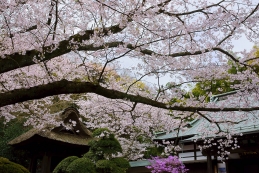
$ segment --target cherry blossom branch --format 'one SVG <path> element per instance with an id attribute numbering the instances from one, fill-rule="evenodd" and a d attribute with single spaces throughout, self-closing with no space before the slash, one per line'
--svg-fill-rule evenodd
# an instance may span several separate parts
<path id="1" fill-rule="evenodd" d="M 58 56 L 64 55 L 64 54 L 68 53 L 73 50 L 72 46 L 74 44 L 70 42 L 76 42 L 76 45 L 86 40 L 89 40 L 94 33 L 94 30 L 87 30 L 82 34 L 76 34 L 70 37 L 66 40 L 60 41 L 58 45 L 54 45 L 46 46 L 44 47 L 45 51 L 43 52 L 40 50 L 25 50 L 27 51 L 23 54 L 18 52 L 8 55 L 3 56 L 5 57 L 0 57 L 0 73 L 2 73 L 10 71 L 19 68 L 31 65 L 36 64 L 35 59 L 41 62 L 44 61 L 49 60 Z M 103 35 L 108 35 L 109 32 L 114 34 L 122 31 L 125 28 L 120 28 L 118 24 L 107 28 L 104 28 L 102 32 Z M 97 50 L 102 49 L 106 46 L 105 45 L 98 47 L 96 47 L 92 45 L 88 45 L 88 46 L 81 47 L 83 51 L 84 50 Z M 43 59 L 40 57 L 44 56 L 44 58 Z M 117 43 L 116 46 L 118 45 Z M 79 49 L 80 51 L 80 46 Z M 15 62 L 17 63 L 12 63 Z"/>
<path id="2" fill-rule="evenodd" d="M 53 34 L 53 38 L 51 39 L 55 40 L 56 30 L 58 22 L 58 1 L 56 0 L 55 3 L 55 19 L 54 26 L 53 31 L 54 29 Z"/>
<path id="3" fill-rule="evenodd" d="M 211 123 L 215 123 L 218 129 L 218 130 L 217 134 L 221 132 L 223 132 L 221 128 L 222 127 L 220 127 L 218 122 L 214 122 L 211 120 L 206 116 L 198 111 L 197 110 L 197 114 L 198 114 L 209 122 Z"/>
<path id="4" fill-rule="evenodd" d="M 74 44 L 69 42 L 74 41 L 80 43 L 85 40 L 89 40 L 90 36 L 94 34 L 94 30 L 87 30 L 83 35 L 77 34 L 72 36 L 67 40 L 60 41 L 58 45 L 54 45 L 46 46 L 43 54 L 44 58 L 42 60 L 42 51 L 36 50 L 26 50 L 25 55 L 18 53 L 14 53 L 10 55 L 5 55 L 5 57 L 1 57 L 0 60 L 0 65 L 2 68 L 0 69 L 0 73 L 2 73 L 22 67 L 28 66 L 36 63 L 34 61 L 34 57 L 40 61 L 42 61 L 49 60 L 53 58 L 67 53 L 71 51 Z M 187 52 L 174 53 L 174 54 L 168 56 L 175 57 L 181 56 L 196 55 L 201 54 L 205 52 L 209 52 L 211 50 L 207 49 L 203 51 L 197 51 L 193 53 Z M 112 33 L 117 33 L 123 30 L 123 28 L 120 28 L 119 25 L 115 25 L 108 28 L 104 28 L 103 35 L 107 35 L 109 31 Z M 92 50 L 97 50 L 102 48 L 102 46 L 98 48 L 94 49 L 92 45 L 89 46 L 79 47 L 78 51 L 79 50 Z M 238 62 L 238 60 L 236 59 L 227 52 L 219 48 L 214 48 L 212 49 L 220 51 L 228 56 L 236 62 Z M 147 49 L 141 50 L 142 54 L 150 55 L 154 54 L 159 55 L 159 54 Z M 258 9 L 259 3 L 254 9 L 242 22 L 242 23 L 247 19 L 253 14 L 255 13 L 256 9 Z M 131 49 L 135 47 L 128 45 L 126 46 Z M 32 27 L 31 28 L 33 29 L 38 26 Z M 56 48 L 53 50 L 54 46 Z M 17 63 L 12 63 L 15 62 Z"/>
<path id="5" fill-rule="evenodd" d="M 10 34 L 10 38 L 14 37 L 15 34 L 21 34 L 24 33 L 37 29 L 37 25 L 33 25 L 33 26 L 27 28 L 27 29 L 20 31 L 14 33 L 14 34 Z"/>
<path id="6" fill-rule="evenodd" d="M 2 17 L 4 17 L 6 25 L 9 31 L 10 38 L 11 38 L 12 47 L 14 50 L 14 44 L 12 35 L 13 35 L 11 31 L 11 29 L 9 25 L 5 15 Z"/>
<path id="7" fill-rule="evenodd" d="M 33 50 L 26 51 L 25 55 L 17 53 L 12 54 L 10 55 L 6 55 L 6 58 L 2 59 L 0 57 L 0 65 L 2 68 L 0 69 L 0 73 L 3 73 L 12 70 L 31 65 L 38 63 L 34 61 L 36 56 L 39 61 L 39 62 L 46 61 L 47 61 L 58 56 L 60 56 L 74 50 L 71 47 L 72 44 L 67 40 L 66 40 L 59 42 L 59 46 L 51 52 L 47 52 L 43 53 L 41 51 Z M 247 66 L 247 64 L 242 63 L 238 60 L 232 55 L 228 52 L 219 47 L 215 47 L 210 49 L 200 50 L 193 52 L 189 52 L 187 51 L 183 52 L 179 52 L 168 55 L 166 56 L 171 57 L 177 57 L 195 55 L 200 55 L 204 53 L 210 52 L 213 50 L 218 51 L 226 55 L 232 59 L 234 61 L 244 65 Z M 122 42 L 109 42 L 111 43 L 106 43 L 100 46 L 94 46 L 93 44 L 87 45 L 79 45 L 77 50 L 92 51 L 108 48 L 117 47 L 121 45 L 123 45 L 129 49 L 132 50 L 136 50 L 136 48 L 138 48 L 142 46 L 143 45 L 133 46 L 130 44 L 124 45 L 124 43 Z M 140 53 L 147 55 L 152 55 L 165 56 L 148 49 L 140 49 Z M 68 40 L 71 40 L 78 37 L 78 35 L 76 35 L 72 37 Z M 52 48 L 53 46 L 46 46 L 45 49 L 47 50 Z M 84 38 L 80 38 L 80 40 L 84 40 Z M 130 52 L 131 51 L 127 51 L 126 53 Z M 45 58 L 40 58 L 43 57 Z"/>
<path id="8" fill-rule="evenodd" d="M 204 12 L 204 10 L 217 6 L 218 6 L 226 0 L 223 0 L 215 4 L 210 5 L 206 7 L 191 11 L 182 13 L 171 13 L 166 11 L 162 9 L 159 10 L 157 14 L 161 14 L 161 13 L 165 14 L 169 16 L 175 16 L 177 17 L 185 15 L 189 15 L 195 13 L 202 13 L 206 15 L 207 15 L 207 12 Z"/>
<path id="9" fill-rule="evenodd" d="M 36 86 L 28 88 L 16 89 L 9 92 L 0 93 L 0 107 L 8 105 L 22 102 L 35 99 L 39 99 L 51 96 L 63 94 L 69 94 L 90 93 L 94 93 L 110 99 L 122 99 L 127 100 L 132 102 L 141 103 L 159 108 L 171 110 L 193 112 L 201 111 L 214 112 L 220 112 L 243 111 L 248 112 L 252 111 L 259 110 L 259 107 L 236 108 L 215 108 L 202 107 L 180 106 L 171 106 L 166 103 L 161 102 L 145 97 L 139 95 L 127 94 L 123 92 L 111 89 L 108 89 L 98 85 L 88 82 L 76 82 L 64 80 L 59 81 L 43 85 Z"/>

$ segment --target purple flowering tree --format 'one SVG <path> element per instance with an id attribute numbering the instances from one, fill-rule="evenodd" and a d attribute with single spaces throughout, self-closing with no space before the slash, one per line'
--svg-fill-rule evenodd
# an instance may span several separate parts
<path id="1" fill-rule="evenodd" d="M 189 170 L 187 169 L 186 169 L 184 164 L 179 160 L 177 156 L 169 156 L 168 158 L 154 157 L 150 160 L 151 164 L 151 165 L 146 167 L 149 169 L 152 169 L 151 173 L 185 173 Z"/>

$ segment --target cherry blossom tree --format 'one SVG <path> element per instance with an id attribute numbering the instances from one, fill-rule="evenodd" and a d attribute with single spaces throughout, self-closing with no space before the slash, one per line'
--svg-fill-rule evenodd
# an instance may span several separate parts
<path id="1" fill-rule="evenodd" d="M 232 104 L 218 104 L 206 103 L 202 96 L 198 98 L 194 97 L 184 98 L 187 91 L 183 88 L 188 84 L 211 80 L 228 78 L 230 82 L 237 80 L 241 82 L 230 87 L 239 91 L 239 95 L 250 95 L 251 99 L 258 100 L 258 75 L 254 66 L 258 63 L 258 56 L 254 51 L 244 50 L 238 52 L 230 53 L 234 47 L 233 42 L 241 37 L 245 37 L 252 42 L 257 43 L 258 39 L 258 32 L 259 3 L 252 0 L 190 0 L 179 1 L 165 0 L 19 0 L 0 1 L 1 20 L 0 41 L 0 116 L 4 117 L 7 121 L 17 116 L 13 112 L 26 112 L 26 125 L 32 125 L 40 128 L 46 122 L 57 126 L 61 122 L 54 118 L 57 112 L 51 113 L 46 105 L 52 105 L 55 99 L 70 101 L 76 102 L 90 127 L 107 127 L 120 136 L 128 136 L 121 147 L 135 146 L 139 148 L 132 158 L 141 154 L 143 146 L 135 140 L 144 134 L 150 138 L 155 131 L 183 128 L 186 119 L 198 116 L 205 117 L 209 122 L 219 124 L 212 117 L 207 115 L 214 112 L 224 113 L 226 121 L 236 123 L 240 118 L 235 113 L 240 111 L 245 115 L 254 111 L 259 110 L 259 106 L 246 104 L 239 100 Z M 228 74 L 228 60 L 248 70 L 235 74 Z M 131 78 L 121 77 L 120 72 L 126 69 L 131 72 Z M 166 86 L 161 85 L 161 79 L 164 75 L 169 79 Z M 144 84 L 149 77 L 154 77 L 153 84 Z M 73 99 L 74 94 L 82 94 L 77 100 Z M 129 67 L 128 62 L 135 64 Z"/>

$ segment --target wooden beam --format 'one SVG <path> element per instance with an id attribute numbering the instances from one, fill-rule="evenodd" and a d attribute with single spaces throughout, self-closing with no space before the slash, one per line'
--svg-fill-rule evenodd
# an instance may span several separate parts
<path id="1" fill-rule="evenodd" d="M 36 173 L 37 163 L 37 157 L 36 156 L 32 156 L 32 158 L 30 160 L 29 169 L 30 173 Z"/>
<path id="2" fill-rule="evenodd" d="M 229 173 L 229 164 L 227 159 L 225 162 L 226 169 L 226 173 Z"/>
<path id="3" fill-rule="evenodd" d="M 196 143 L 194 141 L 194 160 L 197 160 L 197 154 L 196 151 L 197 153 L 196 148 Z"/>
<path id="4" fill-rule="evenodd" d="M 49 155 L 45 152 L 43 157 L 42 164 L 42 168 L 41 166 L 42 170 L 41 173 L 50 173 L 51 160 L 51 156 Z"/>
<path id="5" fill-rule="evenodd" d="M 213 173 L 213 168 L 212 163 L 211 154 L 209 151 L 207 154 L 207 173 Z"/>

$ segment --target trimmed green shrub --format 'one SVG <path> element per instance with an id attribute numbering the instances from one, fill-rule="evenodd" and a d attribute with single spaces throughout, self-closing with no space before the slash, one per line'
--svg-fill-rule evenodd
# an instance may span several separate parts
<path id="1" fill-rule="evenodd" d="M 104 133 L 109 134 L 112 132 L 107 128 L 99 128 L 95 130 L 94 130 L 92 134 L 94 138 L 95 137 L 98 137 L 102 134 Z"/>
<path id="2" fill-rule="evenodd" d="M 61 161 L 56 167 L 53 172 L 54 173 L 66 173 L 66 170 L 70 163 L 79 158 L 76 156 L 70 156 L 66 158 Z"/>
<path id="3" fill-rule="evenodd" d="M 29 171 L 24 167 L 23 166 L 16 163 L 12 162 L 5 158 L 1 157 L 0 158 L 0 172 L 3 173 L 29 173 Z"/>
<path id="4" fill-rule="evenodd" d="M 107 128 L 101 128 L 99 129 L 98 129 L 93 132 L 93 136 L 99 138 L 98 140 L 93 140 L 89 142 L 90 150 L 94 155 L 92 159 L 96 161 L 98 160 L 109 159 L 113 156 L 111 155 L 119 155 L 117 154 L 123 151 L 119 142 L 115 137 L 115 135 L 110 132 Z"/>
<path id="5" fill-rule="evenodd" d="M 126 159 L 122 158 L 114 158 L 110 160 L 98 160 L 96 163 L 96 167 L 98 172 L 113 173 L 126 173 L 127 169 L 130 167 L 129 163 Z"/>
<path id="6" fill-rule="evenodd" d="M 116 166 L 112 161 L 108 160 L 98 160 L 96 163 L 96 168 L 99 169 L 105 169 L 112 170 L 112 168 Z"/>
<path id="7" fill-rule="evenodd" d="M 95 169 L 95 165 L 94 164 L 90 159 L 86 158 L 80 158 L 75 160 L 71 163 L 70 163 L 66 170 L 66 173 L 96 173 Z"/>
<path id="8" fill-rule="evenodd" d="M 116 157 L 118 158 L 114 158 L 110 160 L 112 161 L 119 167 L 124 169 L 128 169 L 130 167 L 129 162 L 129 161 L 124 158 L 120 157 Z"/>
<path id="9" fill-rule="evenodd" d="M 83 157 L 91 159 L 95 157 L 95 154 L 91 151 L 89 151 L 83 155 Z"/>
<path id="10" fill-rule="evenodd" d="M 126 173 L 127 169 L 130 167 L 129 163 L 126 159 L 118 157 L 119 158 L 112 158 L 117 154 L 122 151 L 121 145 L 115 137 L 109 130 L 105 128 L 94 130 L 93 135 L 94 137 L 99 138 L 89 142 L 90 150 L 85 154 L 84 154 L 82 158 L 78 158 L 75 156 L 69 157 L 60 162 L 55 169 L 53 173 L 94 173 L 98 172 L 105 173 Z M 76 159 L 69 159 L 74 158 Z"/>

